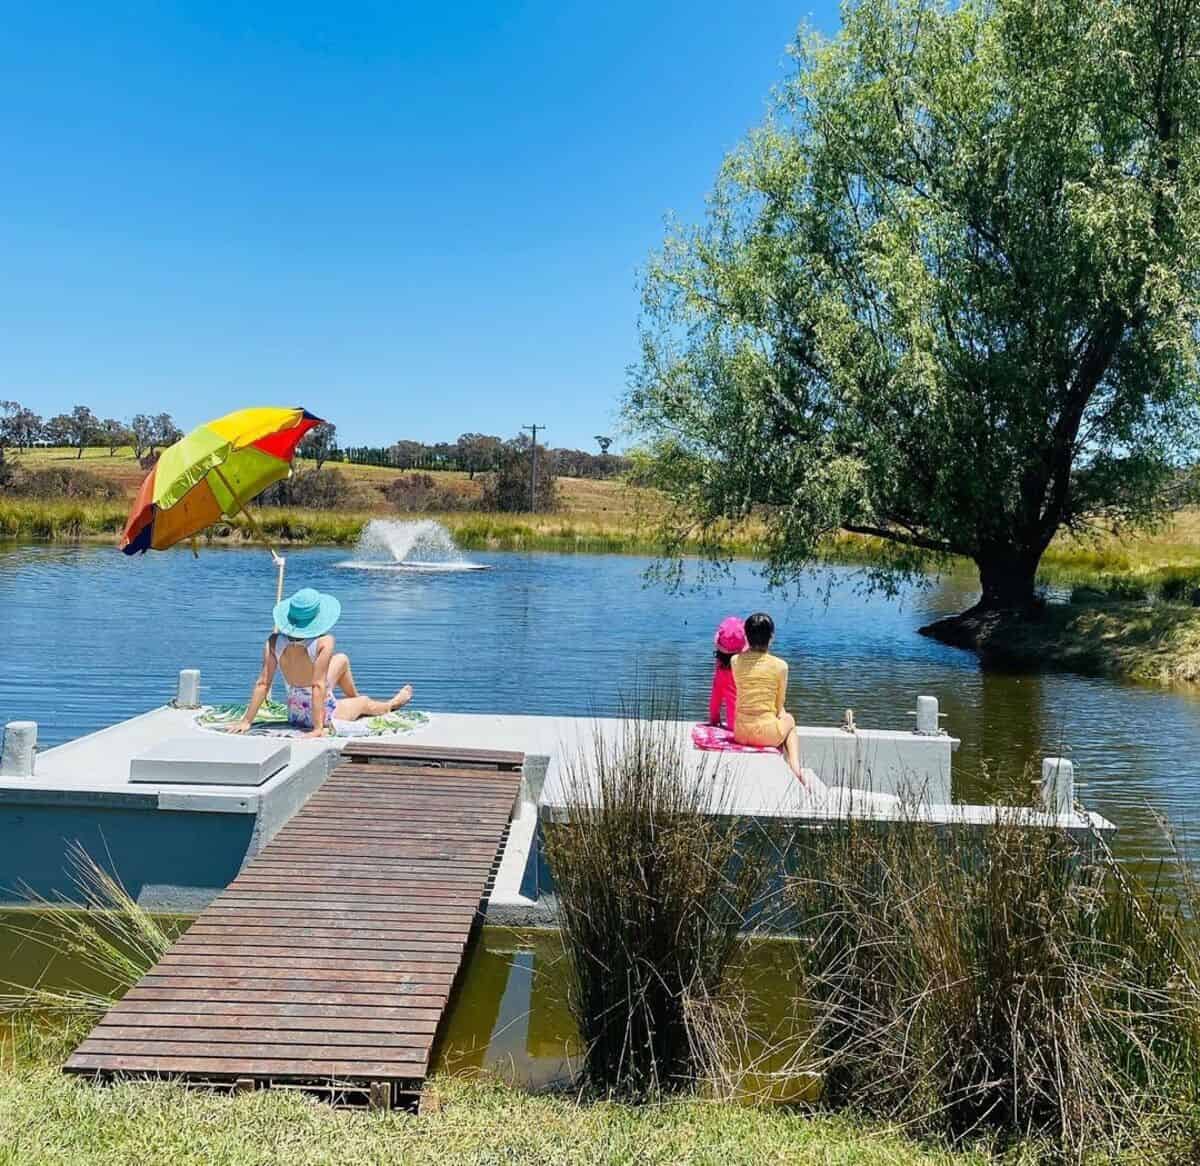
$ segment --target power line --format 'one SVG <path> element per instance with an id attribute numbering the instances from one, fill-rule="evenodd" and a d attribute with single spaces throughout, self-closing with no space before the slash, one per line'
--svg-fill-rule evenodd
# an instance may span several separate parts
<path id="1" fill-rule="evenodd" d="M 530 513 L 536 512 L 537 455 L 537 435 L 539 430 L 543 430 L 547 427 L 539 424 L 523 425 L 521 429 L 530 431 L 532 435 L 531 455 L 530 504 Z"/>

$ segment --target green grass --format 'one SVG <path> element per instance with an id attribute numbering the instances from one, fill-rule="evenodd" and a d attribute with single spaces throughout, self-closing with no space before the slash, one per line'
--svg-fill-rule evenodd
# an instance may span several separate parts
<path id="1" fill-rule="evenodd" d="M 1114 602 L 1098 604 L 1047 605 L 1035 619 L 998 619 L 980 643 L 980 654 L 996 662 L 1038 669 L 1046 667 L 1085 673 L 1113 675 L 1145 683 L 1172 686 L 1200 684 L 1200 609 L 1175 603 Z"/>
<path id="2" fill-rule="evenodd" d="M 601 520 L 565 515 L 503 515 L 450 513 L 390 517 L 439 520 L 450 530 L 459 546 L 466 550 L 538 551 L 653 554 L 660 548 L 650 528 L 631 527 L 618 520 Z M 0 539 L 59 542 L 82 541 L 115 541 L 123 528 L 129 511 L 122 503 L 0 499 Z M 254 511 L 264 533 L 281 544 L 350 546 L 356 543 L 367 521 L 387 516 L 372 512 L 325 511 L 267 507 Z M 201 539 L 204 544 L 255 541 L 243 520 L 215 524 Z M 755 545 L 748 541 L 732 546 L 733 553 L 753 554 Z"/>
<path id="3" fill-rule="evenodd" d="M 436 1078 L 431 1087 L 441 1104 L 440 1112 L 420 1116 L 342 1111 L 282 1090 L 230 1097 L 169 1084 L 126 1083 L 104 1088 L 65 1078 L 51 1067 L 0 1074 L 0 1163 L 24 1166 L 77 1163 L 98 1166 L 199 1163 L 237 1165 L 327 1163 L 560 1163 L 714 1164 L 792 1163 L 796 1166 L 966 1166 L 987 1161 L 981 1155 L 958 1155 L 917 1147 L 898 1136 L 840 1120 L 688 1101 L 643 1109 L 603 1103 L 580 1105 L 565 1097 L 532 1096 L 502 1085 Z"/>
<path id="4" fill-rule="evenodd" d="M 423 1115 L 337 1110 L 320 1101 L 282 1090 L 232 1095 L 170 1083 L 129 1082 L 106 1086 L 63 1075 L 58 1067 L 85 1029 L 79 1022 L 38 1027 L 25 1020 L 8 1046 L 0 1042 L 0 1162 L 1 1166 L 211 1164 L 226 1166 L 302 1166 L 309 1163 L 528 1163 L 731 1164 L 785 1163 L 808 1166 L 982 1166 L 990 1160 L 983 1152 L 953 1153 L 917 1144 L 886 1127 L 794 1110 L 746 1107 L 692 1099 L 645 1107 L 600 1102 L 583 1104 L 566 1095 L 533 1095 L 489 1079 L 440 1076 L 428 1082 L 429 1113 Z"/>

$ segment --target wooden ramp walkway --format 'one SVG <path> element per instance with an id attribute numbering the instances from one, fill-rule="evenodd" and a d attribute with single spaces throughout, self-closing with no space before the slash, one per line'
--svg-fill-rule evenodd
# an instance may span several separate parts
<path id="1" fill-rule="evenodd" d="M 171 1077 L 248 1089 L 266 1085 L 318 1089 L 343 1100 L 368 1099 L 375 1106 L 391 1106 L 403 1094 L 418 1093 L 429 1066 L 432 1046 L 484 896 L 490 888 L 519 792 L 523 755 L 351 741 L 330 778 L 206 909 L 145 977 L 109 1011 L 64 1066 L 71 1073 Z"/>

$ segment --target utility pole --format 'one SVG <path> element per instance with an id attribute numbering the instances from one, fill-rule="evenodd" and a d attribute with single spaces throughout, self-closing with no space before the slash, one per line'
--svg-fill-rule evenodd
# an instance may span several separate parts
<path id="1" fill-rule="evenodd" d="M 530 502 L 530 513 L 536 512 L 537 455 L 537 435 L 539 430 L 545 430 L 545 426 L 537 424 L 522 426 L 522 430 L 528 430 L 532 433 L 531 457 Z"/>

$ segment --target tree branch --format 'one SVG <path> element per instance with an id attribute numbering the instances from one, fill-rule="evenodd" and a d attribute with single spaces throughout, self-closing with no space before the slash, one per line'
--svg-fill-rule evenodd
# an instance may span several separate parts
<path id="1" fill-rule="evenodd" d="M 964 554 L 946 541 L 935 539 L 886 527 L 879 527 L 854 523 L 842 523 L 840 528 L 848 532 L 875 537 L 940 554 Z"/>

